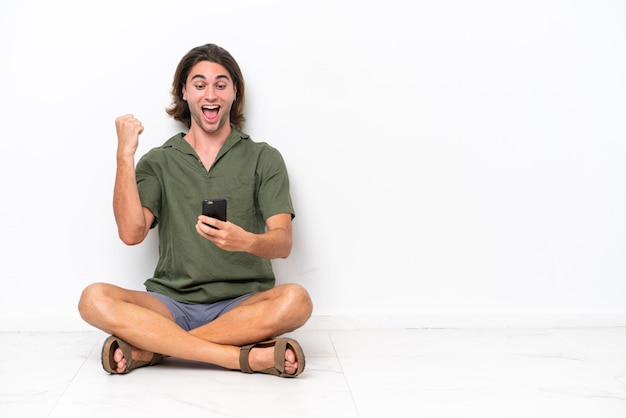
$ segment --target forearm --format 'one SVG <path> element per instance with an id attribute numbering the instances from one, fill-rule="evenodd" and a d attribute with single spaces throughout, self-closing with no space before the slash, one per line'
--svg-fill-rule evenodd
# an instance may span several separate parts
<path id="1" fill-rule="evenodd" d="M 137 244 L 143 241 L 149 230 L 150 225 L 146 225 L 146 221 L 137 186 L 134 164 L 134 158 L 131 156 L 118 155 L 117 162 L 117 168 L 114 188 L 113 205 L 115 219 L 117 224 L 119 237 L 125 244 L 132 245 Z"/>
<path id="2" fill-rule="evenodd" d="M 259 257 L 268 259 L 287 258 L 291 252 L 292 244 L 291 231 L 288 231 L 282 228 L 277 228 L 267 231 L 262 234 L 250 234 L 250 238 L 248 252 Z"/>

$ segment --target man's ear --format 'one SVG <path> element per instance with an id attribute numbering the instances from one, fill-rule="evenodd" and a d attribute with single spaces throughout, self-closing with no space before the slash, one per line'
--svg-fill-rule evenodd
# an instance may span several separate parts
<path id="1" fill-rule="evenodd" d="M 187 101 L 186 96 L 186 87 L 184 84 L 182 87 L 182 99 L 185 101 Z"/>

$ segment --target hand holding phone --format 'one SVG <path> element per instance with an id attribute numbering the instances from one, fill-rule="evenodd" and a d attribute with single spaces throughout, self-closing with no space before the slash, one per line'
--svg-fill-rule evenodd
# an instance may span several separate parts
<path id="1" fill-rule="evenodd" d="M 202 214 L 206 216 L 214 218 L 225 222 L 227 219 L 227 203 L 226 199 L 204 199 L 202 203 Z M 218 229 L 208 224 L 207 225 L 215 229 Z"/>

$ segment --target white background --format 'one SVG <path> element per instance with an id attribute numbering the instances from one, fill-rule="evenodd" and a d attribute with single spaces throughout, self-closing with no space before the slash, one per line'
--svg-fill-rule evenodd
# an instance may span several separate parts
<path id="1" fill-rule="evenodd" d="M 311 2 L 235 0 L 225 2 L 168 0 L 87 2 L 81 1 L 7 0 L 0 5 L 0 115 L 2 126 L 0 232 L 2 239 L 0 325 L 2 330 L 87 328 L 75 309 L 81 290 L 92 281 L 106 281 L 138 290 L 154 268 L 157 245 L 155 232 L 141 245 L 127 248 L 117 237 L 111 204 L 115 165 L 115 116 L 133 112 L 145 125 L 138 154 L 162 143 L 183 128 L 166 115 L 174 69 L 188 49 L 209 42 L 226 47 L 238 61 L 247 83 L 247 133 L 280 149 L 288 165 L 297 217 L 294 224 L 295 244 L 291 257 L 274 263 L 279 283 L 295 281 L 309 289 L 315 304 L 313 324 L 332 326 L 626 325 L 626 187 L 626 3 L 617 0 L 545 1 L 364 1 L 316 0 Z"/>

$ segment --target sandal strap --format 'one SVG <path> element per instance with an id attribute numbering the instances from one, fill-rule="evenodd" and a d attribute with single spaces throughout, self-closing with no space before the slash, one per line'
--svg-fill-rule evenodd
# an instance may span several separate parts
<path id="1" fill-rule="evenodd" d="M 274 346 L 274 368 L 277 372 L 276 376 L 282 376 L 286 375 L 285 370 L 285 354 L 287 347 L 287 339 L 283 338 L 276 339 Z"/>
<path id="2" fill-rule="evenodd" d="M 251 344 L 243 346 L 242 346 L 240 350 L 239 361 L 241 371 L 245 373 L 254 373 L 249 364 L 249 354 L 252 348 L 253 348 L 257 345 L 255 344 Z"/>

